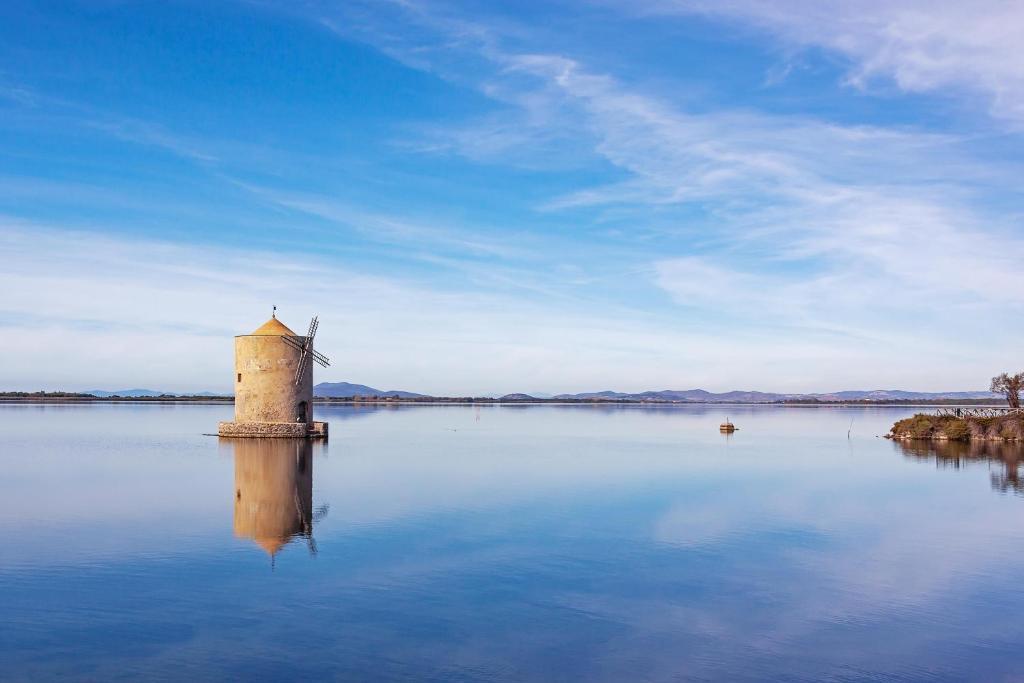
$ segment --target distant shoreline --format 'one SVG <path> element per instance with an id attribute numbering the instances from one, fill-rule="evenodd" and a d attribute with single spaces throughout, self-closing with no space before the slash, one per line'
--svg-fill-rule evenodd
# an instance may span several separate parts
<path id="1" fill-rule="evenodd" d="M 954 400 L 950 399 L 925 400 L 895 399 L 878 401 L 866 399 L 827 401 L 800 399 L 781 401 L 690 401 L 655 399 L 554 399 L 510 399 L 479 397 L 429 397 L 403 398 L 383 397 L 314 397 L 313 402 L 319 404 L 362 405 L 522 405 L 584 405 L 605 406 L 628 405 L 681 406 L 727 406 L 731 405 L 756 406 L 830 407 L 835 406 L 886 407 L 943 406 L 961 406 L 1002 407 L 1005 403 L 987 399 Z M 230 404 L 234 402 L 234 396 L 143 396 L 137 397 L 119 396 L 101 397 L 77 394 L 8 392 L 0 394 L 0 403 L 178 403 L 201 404 Z"/>

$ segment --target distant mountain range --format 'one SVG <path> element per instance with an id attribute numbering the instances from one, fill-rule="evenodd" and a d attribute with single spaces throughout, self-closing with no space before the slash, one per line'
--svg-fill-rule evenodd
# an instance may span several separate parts
<path id="1" fill-rule="evenodd" d="M 342 382 L 333 383 L 323 382 L 314 386 L 314 395 L 321 397 L 352 397 L 356 396 L 369 397 L 397 396 L 401 398 L 421 398 L 426 396 L 416 393 L 396 390 L 392 391 L 379 390 L 365 385 Z M 179 393 L 139 388 L 133 389 L 109 390 L 91 389 L 80 392 L 102 398 L 114 396 L 127 397 L 191 396 L 208 397 L 230 395 L 230 393 L 220 394 L 212 392 Z"/>
<path id="2" fill-rule="evenodd" d="M 874 401 L 909 400 L 943 400 L 996 399 L 1001 397 L 986 391 L 964 392 L 916 392 L 900 390 L 851 390 L 828 393 L 787 394 L 753 391 L 734 391 L 715 393 L 700 389 L 691 390 L 670 390 L 629 393 L 610 391 L 556 395 L 555 399 L 598 400 L 642 400 L 693 402 L 709 403 L 724 402 L 780 402 L 790 400 L 849 401 L 869 400 Z"/>
<path id="3" fill-rule="evenodd" d="M 394 390 L 380 390 L 364 385 L 345 382 L 322 382 L 313 387 L 314 396 L 325 397 L 372 397 L 395 396 L 402 398 L 422 398 L 426 395 L 406 391 Z"/>
<path id="4" fill-rule="evenodd" d="M 734 391 L 715 393 L 700 389 L 652 391 L 631 393 L 608 390 L 595 392 L 569 393 L 559 395 L 514 393 L 501 396 L 499 400 L 514 401 L 526 401 L 537 399 L 615 401 L 659 401 L 705 403 L 764 403 L 815 400 L 825 402 L 860 401 L 884 401 L 1001 399 L 1001 396 L 986 391 L 948 392 L 917 392 L 901 390 L 850 390 L 827 393 L 778 393 L 754 391 Z M 314 396 L 331 398 L 370 397 L 429 398 L 428 395 L 401 390 L 381 390 L 365 385 L 342 382 L 322 382 L 314 386 Z M 186 394 L 135 388 L 109 391 L 95 389 L 81 392 L 103 398 L 112 396 L 131 397 L 184 396 L 222 396 L 213 392 L 202 392 Z"/>
<path id="5" fill-rule="evenodd" d="M 209 397 L 231 395 L 229 394 L 220 394 L 212 392 L 180 393 L 168 392 L 137 388 L 133 389 L 111 390 L 113 391 L 93 389 L 87 390 L 80 393 L 89 394 L 101 398 L 105 398 L 113 396 L 128 397 L 148 397 L 171 396 L 194 396 Z"/>
<path id="6" fill-rule="evenodd" d="M 1000 399 L 1001 397 L 986 391 L 952 392 L 916 392 L 900 390 L 850 390 L 827 393 L 789 394 L 753 391 L 735 391 L 716 393 L 700 389 L 686 390 L 670 390 L 633 393 L 606 391 L 556 395 L 516 393 L 502 395 L 498 400 L 515 401 L 527 401 L 533 399 L 542 399 L 630 401 L 666 401 L 708 403 L 728 402 L 743 403 L 781 402 L 789 400 L 816 400 L 826 402 L 854 401 L 941 400 Z M 327 397 L 366 397 L 397 396 L 401 398 L 427 398 L 427 395 L 397 390 L 380 390 L 364 385 L 340 382 L 316 384 L 313 395 Z"/>

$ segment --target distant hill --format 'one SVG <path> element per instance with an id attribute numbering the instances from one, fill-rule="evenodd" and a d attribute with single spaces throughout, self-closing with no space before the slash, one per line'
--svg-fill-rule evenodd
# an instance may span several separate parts
<path id="1" fill-rule="evenodd" d="M 826 394 L 813 394 L 813 396 L 825 401 L 846 400 L 933 400 L 950 399 L 954 400 L 961 399 L 1002 399 L 1002 396 L 986 391 L 962 392 L 914 392 L 899 390 L 873 390 L 871 391 L 843 391 Z"/>
<path id="2" fill-rule="evenodd" d="M 189 396 L 206 397 L 231 396 L 229 394 L 220 394 L 212 392 L 178 393 L 145 389 L 127 389 L 110 391 L 106 390 L 90 389 L 80 393 L 95 396 L 101 398 L 107 398 L 112 396 L 129 397 Z"/>
<path id="3" fill-rule="evenodd" d="M 558 394 L 555 399 L 635 400 L 683 401 L 700 402 L 769 402 L 787 400 L 798 396 L 752 391 L 731 391 L 717 394 L 700 389 L 691 390 L 673 390 L 651 391 L 636 393 L 629 393 L 610 391 L 589 392 L 576 394 Z"/>
<path id="4" fill-rule="evenodd" d="M 501 395 L 498 400 L 511 401 L 551 400 L 632 401 L 659 401 L 705 403 L 774 403 L 788 401 L 811 401 L 832 402 L 855 401 L 887 401 L 986 400 L 1002 400 L 1001 396 L 986 391 L 950 392 L 917 392 L 901 390 L 847 390 L 823 393 L 792 394 L 754 391 L 732 391 L 716 393 L 700 389 L 668 390 L 629 393 L 610 390 L 552 395 L 539 393 L 533 394 L 518 392 Z M 429 395 L 400 390 L 381 390 L 365 385 L 346 382 L 322 382 L 313 387 L 314 396 L 329 398 L 369 397 L 430 398 Z M 103 398 L 114 396 L 130 398 L 149 398 L 163 396 L 181 396 L 213 397 L 226 395 L 210 392 L 178 393 L 139 388 L 116 390 L 88 390 L 81 393 Z"/>
<path id="5" fill-rule="evenodd" d="M 372 397 L 395 396 L 402 398 L 422 398 L 426 395 L 411 392 L 396 390 L 380 390 L 364 385 L 345 382 L 322 382 L 313 387 L 314 396 L 335 398 L 356 397 Z"/>
<path id="6" fill-rule="evenodd" d="M 939 400 L 998 399 L 1002 397 L 986 391 L 964 392 L 915 392 L 900 390 L 876 390 L 864 391 L 850 390 L 828 393 L 788 394 L 753 391 L 734 391 L 715 393 L 700 389 L 690 390 L 670 390 L 629 393 L 610 391 L 589 392 L 557 395 L 555 399 L 598 400 L 648 400 L 694 402 L 778 402 L 790 400 L 815 400 L 827 402 L 869 400 L 874 401 L 909 400 Z"/>
<path id="7" fill-rule="evenodd" d="M 91 395 L 102 398 L 113 396 L 132 397 L 154 397 L 164 395 L 175 395 L 168 392 L 157 391 L 146 389 L 126 389 L 109 391 L 105 390 L 91 389 L 83 391 L 82 393 Z"/>

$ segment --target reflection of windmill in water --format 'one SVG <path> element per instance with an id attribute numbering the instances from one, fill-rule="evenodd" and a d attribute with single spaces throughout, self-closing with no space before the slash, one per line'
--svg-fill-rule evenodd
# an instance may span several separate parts
<path id="1" fill-rule="evenodd" d="M 313 525 L 325 516 L 328 509 L 326 505 L 314 511 L 312 496 L 312 443 L 306 439 L 242 439 L 233 442 L 235 473 L 234 532 L 237 537 L 252 539 L 273 558 L 281 548 L 297 538 L 304 538 L 312 554 L 316 554 L 316 545 L 313 536 Z"/>
<path id="2" fill-rule="evenodd" d="M 993 489 L 1004 492 L 1013 491 L 1024 495 L 1024 483 L 1020 476 L 1020 469 L 1024 461 L 1024 445 L 1018 442 L 1005 442 L 981 440 L 973 440 L 969 442 L 920 440 L 922 441 L 896 441 L 905 456 L 923 459 L 930 459 L 934 458 L 937 466 L 959 469 L 969 462 L 987 462 L 991 465 L 998 463 L 998 468 L 990 470 L 990 478 Z"/>

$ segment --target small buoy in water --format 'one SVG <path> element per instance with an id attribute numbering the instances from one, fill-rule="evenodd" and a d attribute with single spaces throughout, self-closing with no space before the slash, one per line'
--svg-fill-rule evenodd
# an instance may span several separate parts
<path id="1" fill-rule="evenodd" d="M 720 425 L 720 432 L 725 433 L 732 433 L 737 429 L 734 424 L 728 420 Z"/>

